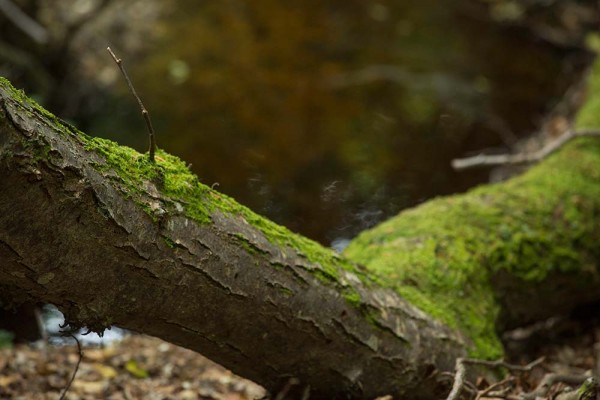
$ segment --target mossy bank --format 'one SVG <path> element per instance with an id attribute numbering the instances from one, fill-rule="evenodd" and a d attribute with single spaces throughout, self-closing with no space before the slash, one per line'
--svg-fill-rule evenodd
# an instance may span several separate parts
<path id="1" fill-rule="evenodd" d="M 382 283 L 395 289 L 412 303 L 434 317 L 466 333 L 474 345 L 470 354 L 482 357 L 499 357 L 503 351 L 498 334 L 501 313 L 511 313 L 502 309 L 502 300 L 510 295 L 497 285 L 499 276 L 509 276 L 532 289 L 550 277 L 581 274 L 583 291 L 587 283 L 598 279 L 600 228 L 597 221 L 600 210 L 600 138 L 580 138 L 569 143 L 562 149 L 522 175 L 504 183 L 476 188 L 465 194 L 434 199 L 418 207 L 404 212 L 371 230 L 364 232 L 350 244 L 343 256 L 366 265 L 371 271 L 385 278 Z M 576 120 L 577 129 L 600 128 L 600 62 L 596 62 L 590 81 L 589 95 Z M 531 299 L 531 303 L 541 302 L 545 299 Z"/>

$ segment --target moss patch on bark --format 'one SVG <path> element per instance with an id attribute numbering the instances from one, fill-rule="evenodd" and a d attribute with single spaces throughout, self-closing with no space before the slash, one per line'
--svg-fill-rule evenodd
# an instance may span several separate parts
<path id="1" fill-rule="evenodd" d="M 520 176 L 502 184 L 481 186 L 465 194 L 434 199 L 418 207 L 406 211 L 357 237 L 344 252 L 343 256 L 367 266 L 370 271 L 381 278 L 379 282 L 394 289 L 414 305 L 448 325 L 460 329 L 472 342 L 471 356 L 498 358 L 503 351 L 497 332 L 497 321 L 500 311 L 498 297 L 503 295 L 495 290 L 491 280 L 499 271 L 506 272 L 520 280 L 538 284 L 554 273 L 573 273 L 584 270 L 598 275 L 597 266 L 592 262 L 600 256 L 597 244 L 600 239 L 600 228 L 597 223 L 600 206 L 600 141 L 596 138 L 581 138 L 570 143 L 549 158 Z M 600 128 L 600 62 L 596 62 L 591 80 L 588 100 L 577 117 L 577 128 Z"/>
<path id="2" fill-rule="evenodd" d="M 15 89 L 8 80 L 0 77 L 0 88 L 8 93 L 23 109 L 29 115 L 37 114 L 52 121 L 53 127 L 58 128 L 63 135 L 81 143 L 87 151 L 100 155 L 103 161 L 94 163 L 93 167 L 115 182 L 125 196 L 129 197 L 154 219 L 159 220 L 164 213 L 175 210 L 181 211 L 188 217 L 201 224 L 210 224 L 216 212 L 235 218 L 240 218 L 263 233 L 266 239 L 285 251 L 294 251 L 306 258 L 308 262 L 318 264 L 321 268 L 313 271 L 316 278 L 329 284 L 334 284 L 348 292 L 353 305 L 356 301 L 356 295 L 340 278 L 340 270 L 351 272 L 364 281 L 369 282 L 369 278 L 354 264 L 340 257 L 335 251 L 294 233 L 253 212 L 229 197 L 216 191 L 200 182 L 197 176 L 193 174 L 182 160 L 158 148 L 156 155 L 156 162 L 152 164 L 147 154 L 142 154 L 131 148 L 120 145 L 110 140 L 89 136 L 53 115 L 27 96 L 20 90 Z M 48 158 L 52 150 L 50 143 L 42 143 L 35 145 L 42 150 L 38 151 L 40 160 Z M 250 252 L 256 251 L 247 243 L 242 240 L 242 246 Z"/>

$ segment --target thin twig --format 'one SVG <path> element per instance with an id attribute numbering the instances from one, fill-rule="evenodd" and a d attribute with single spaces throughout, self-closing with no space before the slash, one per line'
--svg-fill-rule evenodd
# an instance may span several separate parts
<path id="1" fill-rule="evenodd" d="M 512 375 L 508 377 L 487 387 L 486 389 L 479 391 L 475 399 L 475 400 L 479 400 L 486 396 L 492 392 L 496 389 L 508 383 L 512 383 L 515 379 Z"/>
<path id="2" fill-rule="evenodd" d="M 531 371 L 536 366 L 540 364 L 544 361 L 544 357 L 542 357 L 524 366 L 511 364 L 506 362 L 502 359 L 493 361 L 468 358 L 457 358 L 455 366 L 455 373 L 453 386 L 446 400 L 457 400 L 465 384 L 466 366 L 468 364 L 475 365 L 479 365 L 492 368 L 505 368 L 511 371 L 526 372 Z"/>
<path id="3" fill-rule="evenodd" d="M 525 400 L 533 400 L 542 397 L 546 396 L 550 388 L 555 384 L 560 382 L 571 385 L 579 385 L 583 383 L 588 377 L 583 375 L 568 375 L 555 373 L 551 373 L 545 375 L 534 391 L 528 393 L 524 393 L 520 395 L 520 399 Z"/>
<path id="4" fill-rule="evenodd" d="M 156 146 L 154 130 L 151 122 L 149 113 L 144 106 L 133 85 L 123 65 L 123 61 L 117 57 L 113 52 L 110 47 L 107 47 L 107 50 L 110 54 L 117 65 L 121 71 L 125 79 L 130 91 L 137 101 L 141 109 L 142 114 L 146 123 L 149 135 L 149 157 L 151 162 L 155 162 L 155 156 Z"/>
<path id="5" fill-rule="evenodd" d="M 475 395 L 479 392 L 475 384 L 467 380 L 466 379 L 463 383 L 464 385 L 463 390 L 465 390 L 471 394 L 473 396 L 477 396 Z M 445 380 L 454 381 L 455 375 L 455 374 L 448 372 L 441 372 L 438 377 L 445 379 Z"/>
<path id="6" fill-rule="evenodd" d="M 535 367 L 542 363 L 545 359 L 545 357 L 541 357 L 524 366 L 512 364 L 508 363 L 501 359 L 492 361 L 490 360 L 485 360 L 466 358 L 462 359 L 462 362 L 466 364 L 479 365 L 488 367 L 493 368 L 505 368 L 511 371 L 522 372 L 529 372 Z"/>
<path id="7" fill-rule="evenodd" d="M 463 387 L 466 373 L 466 366 L 463 358 L 457 358 L 455 366 L 455 376 L 453 385 L 451 391 L 448 396 L 446 400 L 456 400 L 460 394 Z"/>
<path id="8" fill-rule="evenodd" d="M 71 377 L 59 399 L 60 400 L 64 400 L 65 397 L 75 378 L 76 374 L 78 370 L 83 357 L 83 355 L 80 342 L 79 341 L 73 334 L 69 333 L 68 336 L 72 337 L 76 342 L 77 343 L 78 351 L 79 358 L 75 367 L 75 369 Z"/>
<path id="9" fill-rule="evenodd" d="M 533 163 L 541 160 L 555 151 L 569 141 L 577 137 L 588 136 L 600 136 L 600 130 L 587 130 L 575 131 L 569 130 L 555 140 L 549 143 L 539 150 L 534 152 L 511 154 L 489 155 L 480 154 L 476 156 L 465 158 L 452 160 L 451 165 L 456 170 L 461 170 L 479 167 L 488 166 L 486 167 L 513 164 L 522 164 Z"/>

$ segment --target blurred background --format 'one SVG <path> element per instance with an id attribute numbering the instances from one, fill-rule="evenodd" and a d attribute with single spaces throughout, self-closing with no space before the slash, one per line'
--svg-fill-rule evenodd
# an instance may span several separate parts
<path id="1" fill-rule="evenodd" d="M 598 0 L 206 0 L 0 0 L 0 73 L 52 111 L 89 134 L 108 138 L 145 152 L 148 140 L 141 114 L 105 47 L 110 46 L 123 61 L 156 126 L 158 146 L 184 159 L 202 180 L 273 220 L 326 245 L 340 248 L 360 231 L 430 197 L 461 191 L 489 179 L 489 170 L 453 172 L 449 160 L 478 152 L 505 152 L 541 127 L 564 130 L 577 101 L 577 86 L 599 47 L 600 6 Z"/>

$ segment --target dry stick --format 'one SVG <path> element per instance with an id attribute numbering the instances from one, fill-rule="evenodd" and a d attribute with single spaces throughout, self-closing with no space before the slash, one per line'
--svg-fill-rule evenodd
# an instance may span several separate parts
<path id="1" fill-rule="evenodd" d="M 453 385 L 451 391 L 448 396 L 446 400 L 456 400 L 460 394 L 463 387 L 466 373 L 466 367 L 464 361 L 463 363 L 464 358 L 457 358 L 455 366 L 455 376 Z"/>
<path id="2" fill-rule="evenodd" d="M 465 380 L 463 389 L 470 393 L 472 396 L 476 396 L 479 390 L 477 388 L 473 383 L 467 380 Z M 455 373 L 445 372 L 440 372 L 440 377 L 454 382 L 455 377 Z"/>
<path id="3" fill-rule="evenodd" d="M 479 365 L 494 368 L 502 367 L 512 371 L 524 372 L 531 371 L 536 366 L 544 361 L 544 356 L 524 366 L 517 365 L 506 363 L 503 359 L 494 361 L 465 358 L 460 358 L 456 359 L 455 370 L 455 374 L 453 386 L 446 400 L 457 400 L 465 383 L 466 368 L 466 364 Z"/>
<path id="4" fill-rule="evenodd" d="M 156 145 L 154 131 L 153 127 L 151 122 L 149 113 L 144 106 L 140 98 L 135 90 L 133 85 L 124 67 L 121 59 L 117 58 L 109 46 L 107 50 L 110 54 L 117 65 L 121 71 L 126 81 L 130 91 L 137 101 L 141 109 L 142 114 L 146 123 L 149 135 L 149 157 L 151 162 L 155 163 L 155 157 Z"/>
<path id="5" fill-rule="evenodd" d="M 491 393 L 496 389 L 508 383 L 512 383 L 513 382 L 515 378 L 513 376 L 509 376 L 501 381 L 492 384 L 485 389 L 481 391 L 479 391 L 475 399 L 475 400 L 479 400 Z"/>
<path id="6" fill-rule="evenodd" d="M 529 372 L 535 367 L 542 363 L 545 359 L 545 357 L 541 357 L 524 366 L 507 363 L 503 359 L 493 361 L 489 360 L 484 360 L 467 358 L 463 358 L 462 363 L 469 364 L 485 366 L 491 368 L 505 368 L 511 371 L 522 372 Z"/>
<path id="7" fill-rule="evenodd" d="M 74 371 L 69 382 L 68 383 L 60 397 L 59 400 L 64 400 L 65 397 L 75 378 L 76 374 L 78 370 L 83 357 L 83 355 L 80 343 L 78 339 L 72 334 L 68 334 L 68 336 L 72 337 L 76 342 L 77 343 L 79 359 L 78 360 Z"/>
<path id="8" fill-rule="evenodd" d="M 546 374 L 534 391 L 526 393 L 520 395 L 519 399 L 526 400 L 534 400 L 540 397 L 546 396 L 550 388 L 556 383 L 564 383 L 570 385 L 580 385 L 589 377 L 581 375 L 569 375 L 554 373 L 549 373 L 551 374 Z"/>
<path id="9" fill-rule="evenodd" d="M 510 164 L 523 164 L 537 162 L 548 156 L 566 143 L 576 137 L 589 136 L 600 136 L 600 130 L 587 130 L 575 131 L 569 130 L 555 140 L 549 143 L 541 149 L 537 151 L 529 153 L 506 154 L 496 155 L 485 155 L 481 154 L 473 157 L 452 160 L 451 165 L 456 170 L 461 170 L 485 166 L 496 166 Z"/>

